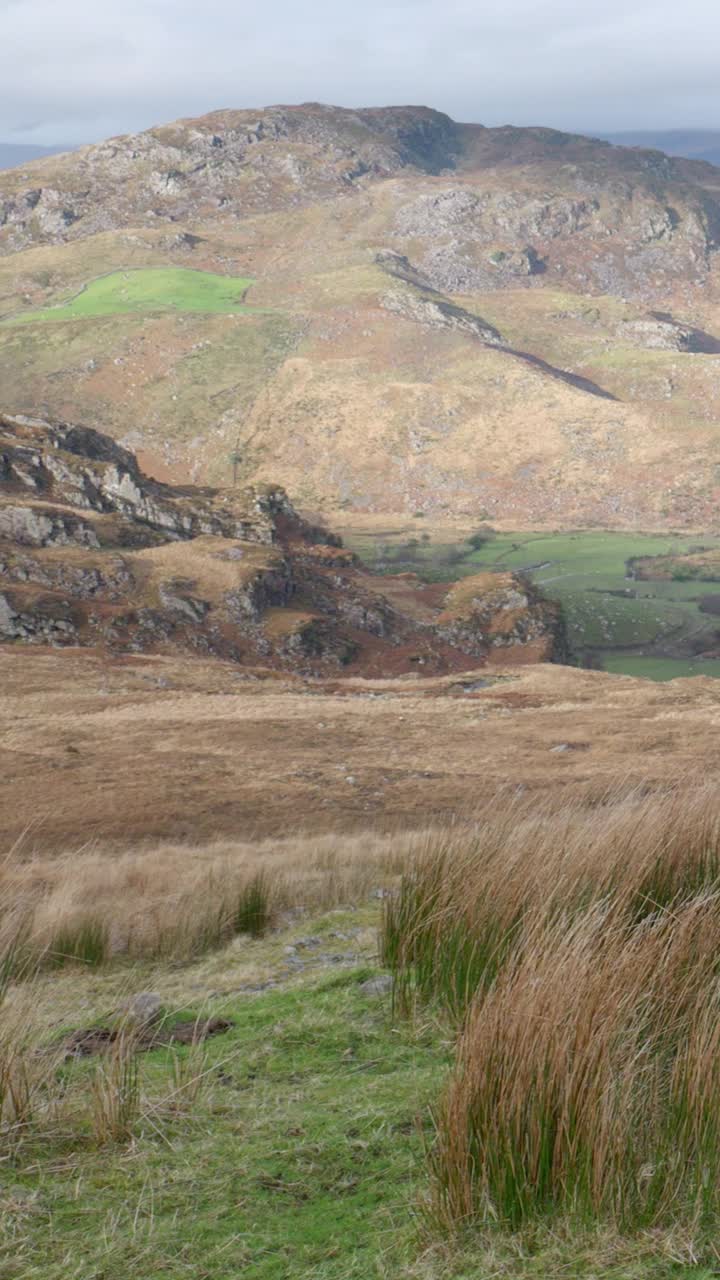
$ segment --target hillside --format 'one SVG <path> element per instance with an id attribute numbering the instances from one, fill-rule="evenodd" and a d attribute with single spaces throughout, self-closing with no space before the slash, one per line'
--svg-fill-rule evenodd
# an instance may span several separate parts
<path id="1" fill-rule="evenodd" d="M 242 663 L 286 667 L 309 675 L 346 666 L 365 672 L 439 671 L 467 669 L 502 653 L 506 661 L 539 661 L 565 657 L 564 627 L 558 607 L 545 601 L 534 587 L 510 573 L 472 576 L 454 587 L 426 587 L 413 574 L 379 580 L 368 574 L 332 533 L 299 517 L 282 488 L 259 484 L 245 491 L 222 491 L 165 485 L 144 476 L 133 455 L 93 429 L 0 415 L 0 643 L 91 647 L 109 652 L 207 654 Z"/>
<path id="2" fill-rule="evenodd" d="M 6 405 L 14 412 L 89 421 L 138 453 L 142 465 L 161 480 L 282 484 L 300 505 L 331 514 L 336 525 L 354 513 L 419 512 L 433 519 L 490 520 L 499 527 L 715 528 L 718 486 L 715 443 L 720 313 L 720 172 L 706 164 L 546 130 L 465 126 L 427 108 L 405 107 L 358 111 L 308 104 L 257 111 L 223 111 L 35 162 L 0 176 L 0 368 Z"/>

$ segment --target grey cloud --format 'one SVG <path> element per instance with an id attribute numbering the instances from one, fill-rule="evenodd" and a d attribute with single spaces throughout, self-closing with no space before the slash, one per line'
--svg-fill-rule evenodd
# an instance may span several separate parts
<path id="1" fill-rule="evenodd" d="M 720 13 L 716 0 L 586 0 L 503 0 L 366 0 L 361 4 L 344 0 L 275 0 L 272 8 L 241 0 L 131 0 L 102 6 L 91 0 L 0 0 L 0 136 L 47 143 L 93 139 L 224 106 L 258 106 L 280 101 L 321 100 L 351 106 L 420 101 L 447 111 L 457 118 L 488 123 L 541 123 L 575 130 L 680 126 L 720 126 L 716 87 Z"/>

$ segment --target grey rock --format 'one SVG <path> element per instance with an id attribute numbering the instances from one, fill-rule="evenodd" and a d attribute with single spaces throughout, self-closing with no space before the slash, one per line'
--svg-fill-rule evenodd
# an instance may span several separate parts
<path id="1" fill-rule="evenodd" d="M 365 995 L 376 996 L 383 996 L 389 994 L 393 988 L 393 979 L 391 975 L 387 974 L 381 974 L 367 980 L 360 985 L 360 992 Z"/>
<path id="2" fill-rule="evenodd" d="M 145 1026 L 158 1022 L 162 1014 L 163 1006 L 162 998 L 156 993 L 150 992 L 140 992 L 124 1000 L 117 1012 L 126 1022 L 141 1026 Z"/>

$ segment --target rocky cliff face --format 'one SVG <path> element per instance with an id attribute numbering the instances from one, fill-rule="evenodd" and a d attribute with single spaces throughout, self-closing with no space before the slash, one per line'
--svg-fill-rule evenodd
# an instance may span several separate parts
<path id="1" fill-rule="evenodd" d="M 282 489 L 267 484 L 236 493 L 168 486 L 145 477 L 132 454 L 92 429 L 0 415 L 0 641 L 101 647 L 116 652 L 199 652 L 247 663 L 290 666 L 308 674 L 351 663 L 364 670 L 460 669 L 492 655 L 501 642 L 512 660 L 561 659 L 564 652 L 554 610 L 508 577 L 475 588 L 471 608 L 453 620 L 419 607 L 422 584 L 403 579 L 395 599 L 384 592 L 331 533 L 300 518 Z"/>

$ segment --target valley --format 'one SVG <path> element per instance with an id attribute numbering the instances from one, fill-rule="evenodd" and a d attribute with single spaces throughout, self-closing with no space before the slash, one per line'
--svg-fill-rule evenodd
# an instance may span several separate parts
<path id="1" fill-rule="evenodd" d="M 720 546 L 719 540 L 605 531 L 546 534 L 499 532 L 483 527 L 462 537 L 461 530 L 426 528 L 426 521 L 403 522 L 375 531 L 359 526 L 343 530 L 344 541 L 377 573 L 413 573 L 428 581 L 447 581 L 483 570 L 509 570 L 528 575 L 545 596 L 560 603 L 567 628 L 570 658 L 579 665 L 601 666 L 604 670 L 663 680 L 688 675 L 720 675 L 720 641 L 712 613 L 713 549 Z M 712 564 L 696 568 L 697 577 L 682 569 L 690 552 L 697 549 L 700 540 Z M 638 559 L 644 566 L 641 578 L 633 567 Z"/>

